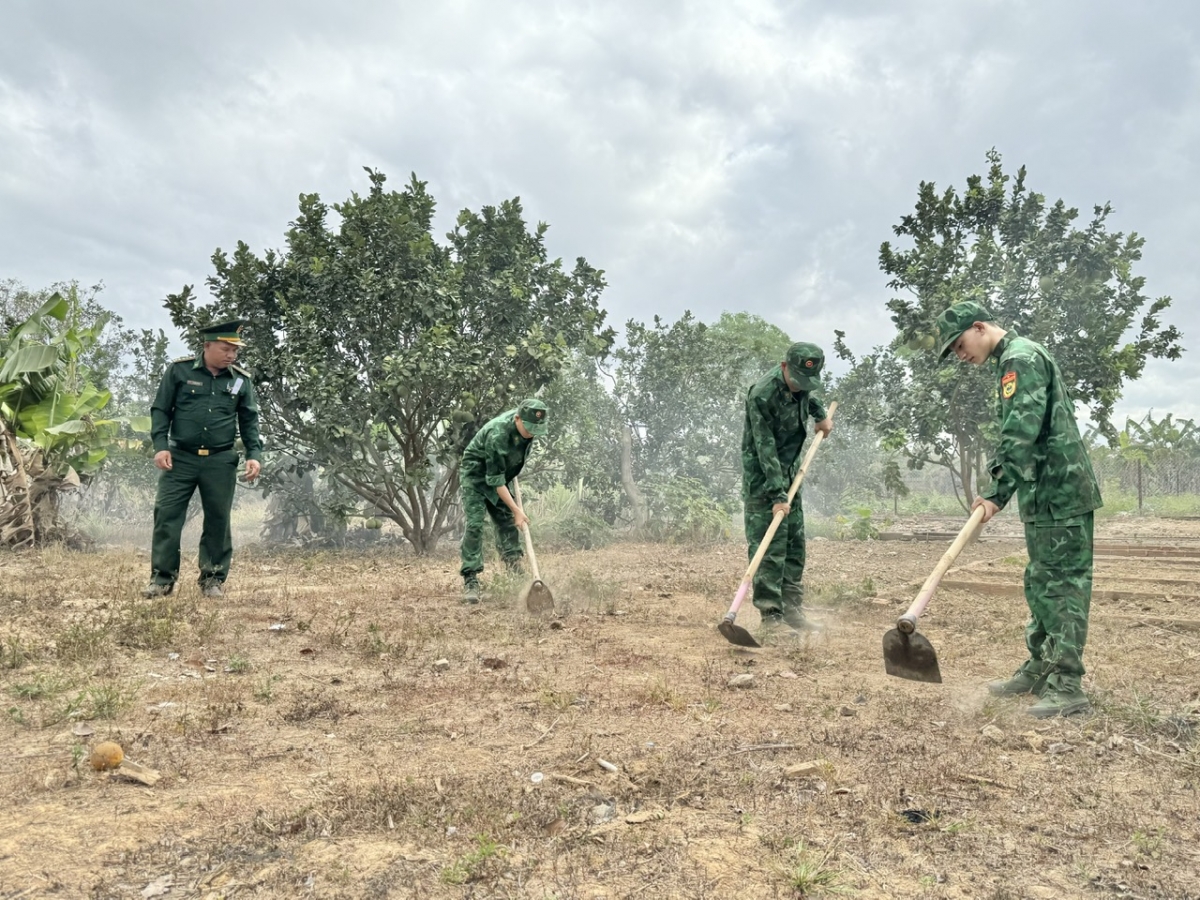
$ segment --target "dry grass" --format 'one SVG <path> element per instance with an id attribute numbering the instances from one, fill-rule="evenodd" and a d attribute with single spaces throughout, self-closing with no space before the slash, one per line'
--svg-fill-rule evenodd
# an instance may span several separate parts
<path id="1" fill-rule="evenodd" d="M 745 565 L 744 548 L 623 545 L 539 559 L 558 606 L 554 617 L 533 620 L 516 606 L 525 578 L 490 574 L 480 607 L 460 605 L 456 559 L 448 555 L 420 561 L 393 551 L 303 554 L 239 548 L 227 598 L 213 604 L 189 584 L 160 602 L 139 600 L 145 555 L 115 548 L 82 557 L 58 551 L 0 558 L 0 741 L 12 751 L 0 783 L 0 893 L 126 898 L 169 874 L 174 897 L 857 897 L 861 898 L 1198 897 L 1197 791 L 1200 787 L 1200 658 L 1191 633 L 1114 624 L 1137 609 L 1096 608 L 1088 654 L 1093 715 L 1040 723 L 1024 715 L 1022 701 L 990 698 L 981 684 L 1020 662 L 1021 601 L 949 591 L 938 596 L 922 628 L 940 652 L 945 685 L 920 685 L 884 677 L 878 641 L 943 549 L 935 545 L 815 541 L 810 546 L 809 597 L 828 633 L 747 652 L 726 645 L 714 630 Z M 100 739 L 118 739 L 129 758 L 163 772 L 150 789 L 86 768 L 87 748 Z M 1019 578 L 1019 543 L 977 544 L 965 560 Z M 1122 562 L 1127 578 L 1147 574 L 1151 560 Z M 823 759 L 807 776 L 788 777 L 789 765 Z M 1145 614 L 1177 615 L 1167 598 Z M 730 687 L 736 673 L 754 675 L 750 688 Z M 739 621 L 757 630 L 757 615 L 747 607 Z"/>

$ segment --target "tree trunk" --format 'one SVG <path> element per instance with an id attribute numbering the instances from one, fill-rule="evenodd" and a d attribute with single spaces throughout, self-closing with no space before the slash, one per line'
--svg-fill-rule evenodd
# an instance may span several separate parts
<path id="1" fill-rule="evenodd" d="M 968 509 L 974 500 L 973 479 L 973 460 L 974 452 L 969 448 L 959 444 L 959 479 L 962 487 Z"/>
<path id="2" fill-rule="evenodd" d="M 639 533 L 646 525 L 647 515 L 645 499 L 634 481 L 632 465 L 632 434 L 628 425 L 623 425 L 621 433 L 621 479 L 623 488 L 630 503 L 633 519 L 633 529 Z"/>
<path id="3" fill-rule="evenodd" d="M 16 549 L 33 546 L 36 540 L 36 526 L 32 504 L 32 490 L 19 445 L 4 421 L 0 418 L 0 435 L 4 442 L 4 451 L 12 468 L 12 472 L 4 472 L 0 466 L 0 543 Z"/>

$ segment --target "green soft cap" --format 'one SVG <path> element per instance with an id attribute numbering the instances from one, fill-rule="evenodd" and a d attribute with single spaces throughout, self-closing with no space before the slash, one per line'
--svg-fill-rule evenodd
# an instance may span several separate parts
<path id="1" fill-rule="evenodd" d="M 248 320 L 236 319 L 214 324 L 198 329 L 201 338 L 205 341 L 221 341 L 240 346 L 244 344 L 241 333 Z"/>
<path id="2" fill-rule="evenodd" d="M 549 413 L 546 404 L 540 400 L 532 398 L 523 401 L 518 408 L 517 413 L 525 429 L 535 437 L 542 437 L 547 434 Z"/>
<path id="3" fill-rule="evenodd" d="M 790 346 L 786 355 L 787 373 L 790 380 L 800 391 L 811 391 L 821 386 L 820 375 L 824 362 L 824 351 L 815 344 L 800 341 Z"/>
<path id="4" fill-rule="evenodd" d="M 964 301 L 953 305 L 941 313 L 937 320 L 938 341 L 940 358 L 945 359 L 951 349 L 952 344 L 975 322 L 991 322 L 995 319 L 986 308 L 974 301 Z"/>

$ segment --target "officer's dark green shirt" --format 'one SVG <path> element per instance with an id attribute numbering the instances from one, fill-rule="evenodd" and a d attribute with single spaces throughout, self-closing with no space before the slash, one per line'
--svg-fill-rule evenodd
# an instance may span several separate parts
<path id="1" fill-rule="evenodd" d="M 166 369 L 151 409 L 153 446 L 156 452 L 177 446 L 193 452 L 202 449 L 217 451 L 231 448 L 240 432 L 248 459 L 261 461 L 262 444 L 259 432 L 259 414 L 255 390 L 249 372 L 233 365 L 213 376 L 203 362 L 203 356 L 178 359 Z"/>
<path id="2" fill-rule="evenodd" d="M 1016 494 L 1022 522 L 1048 523 L 1081 515 L 1099 508 L 1102 504 L 1099 487 L 1075 419 L 1074 403 L 1057 365 L 1043 345 L 1010 332 L 1000 339 L 992 354 L 996 366 L 998 390 L 997 400 L 1000 434 L 994 458 L 988 463 L 993 481 L 980 495 L 1002 507 Z"/>
<path id="3" fill-rule="evenodd" d="M 518 409 L 514 408 L 499 415 L 485 424 L 470 441 L 463 455 L 460 470 L 460 478 L 463 483 L 471 485 L 493 501 L 498 501 L 497 488 L 507 484 L 521 472 L 533 440 L 522 437 L 515 424 Z"/>
<path id="4" fill-rule="evenodd" d="M 818 423 L 828 417 L 823 403 L 811 392 L 792 393 L 785 381 L 781 366 L 777 366 L 772 372 L 750 387 L 746 397 L 742 447 L 743 477 L 742 495 L 744 500 L 756 499 L 773 503 L 786 502 L 791 480 L 801 455 L 801 449 L 807 435 L 805 421 L 810 414 Z"/>

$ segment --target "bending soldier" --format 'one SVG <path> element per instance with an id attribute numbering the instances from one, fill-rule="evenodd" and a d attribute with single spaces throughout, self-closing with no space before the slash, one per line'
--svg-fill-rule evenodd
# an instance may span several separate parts
<path id="1" fill-rule="evenodd" d="M 989 310 L 969 300 L 950 307 L 937 320 L 942 360 L 953 351 L 959 359 L 975 365 L 992 364 L 996 373 L 999 441 L 989 467 L 993 482 L 975 500 L 972 508 L 985 507 L 984 523 L 1017 496 L 1029 558 L 1023 583 L 1031 618 L 1025 632 L 1029 657 L 1010 679 L 989 684 L 989 692 L 1003 696 L 1033 694 L 1041 698 L 1027 711 L 1040 718 L 1083 712 L 1090 706 L 1081 684 L 1092 587 L 1094 510 L 1102 505 L 1099 487 L 1075 419 L 1073 399 L 1057 365 L 1044 346 L 997 326 Z"/>
<path id="2" fill-rule="evenodd" d="M 538 399 L 525 399 L 517 409 L 508 410 L 486 423 L 469 443 L 463 455 L 460 468 L 461 497 L 466 526 L 460 547 L 461 572 L 464 582 L 464 603 L 479 603 L 480 589 L 478 576 L 483 570 L 483 530 L 485 517 L 491 517 L 501 558 L 509 570 L 519 570 L 523 553 L 518 529 L 529 521 L 507 487 L 522 471 L 534 438 L 546 436 L 549 416 L 547 406 Z"/>
<path id="3" fill-rule="evenodd" d="M 806 420 L 810 416 L 816 421 L 815 430 L 827 436 L 833 428 L 823 404 L 812 392 L 820 386 L 820 374 L 824 361 L 823 350 L 811 343 L 794 343 L 788 350 L 784 361 L 747 390 L 742 445 L 743 475 L 742 491 L 749 558 L 753 558 L 777 510 L 786 513 L 755 575 L 753 583 L 753 602 L 767 628 L 785 623 L 795 629 L 813 628 L 804 617 L 802 581 L 806 552 L 803 512 L 800 493 L 788 505 L 787 493 L 801 459 L 801 449 L 807 435 Z"/>

